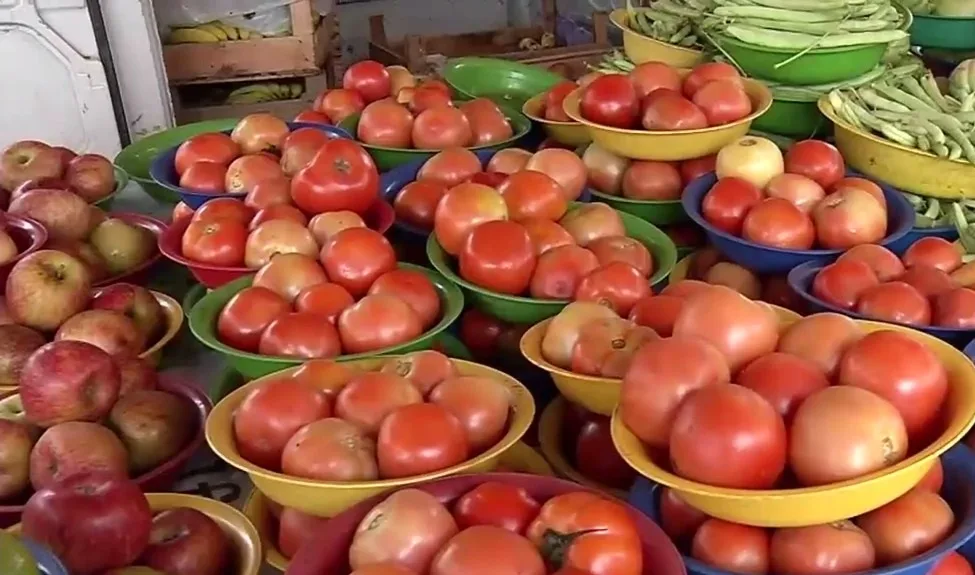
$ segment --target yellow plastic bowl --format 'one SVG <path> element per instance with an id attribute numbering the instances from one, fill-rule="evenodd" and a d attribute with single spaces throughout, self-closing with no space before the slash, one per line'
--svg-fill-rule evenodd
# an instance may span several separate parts
<path id="1" fill-rule="evenodd" d="M 668 277 L 668 282 L 671 284 L 687 279 L 694 256 L 693 252 L 692 254 L 680 259 L 675 266 Z"/>
<path id="2" fill-rule="evenodd" d="M 243 508 L 244 514 L 257 529 L 263 546 L 265 562 L 282 572 L 287 570 L 290 560 L 277 549 L 277 520 L 271 509 L 268 501 L 260 491 L 254 489 L 248 497 Z M 548 476 L 555 476 L 554 472 L 545 459 L 537 452 L 525 443 L 519 441 L 501 455 L 497 471 L 508 471 Z"/>
<path id="3" fill-rule="evenodd" d="M 574 147 L 585 145 L 592 141 L 587 127 L 577 122 L 570 122 L 554 121 L 546 119 L 542 116 L 545 94 L 539 94 L 528 100 L 522 108 L 522 113 L 534 122 L 541 125 L 548 137 L 561 144 Z"/>
<path id="4" fill-rule="evenodd" d="M 262 563 L 262 554 L 261 539 L 256 528 L 243 513 L 224 503 L 199 496 L 170 493 L 148 493 L 146 496 L 153 512 L 158 512 L 181 507 L 190 508 L 200 511 L 218 523 L 230 540 L 235 550 L 235 564 L 234 575 L 259 575 Z M 8 532 L 19 533 L 21 529 L 20 523 L 8 528 Z"/>
<path id="5" fill-rule="evenodd" d="M 541 415 L 538 428 L 539 445 L 543 455 L 555 470 L 558 476 L 570 480 L 583 486 L 602 491 L 617 498 L 625 500 L 628 492 L 599 483 L 588 478 L 573 467 L 563 454 L 563 422 L 567 405 L 566 400 L 558 396 L 544 408 Z"/>
<path id="6" fill-rule="evenodd" d="M 705 60 L 703 53 L 699 50 L 669 44 L 643 35 L 629 28 L 627 24 L 627 11 L 623 9 L 618 9 L 611 12 L 610 17 L 611 22 L 622 31 L 624 52 L 628 59 L 636 64 L 640 64 L 652 61 L 660 61 L 679 68 L 690 68 Z"/>
<path id="7" fill-rule="evenodd" d="M 138 356 L 154 367 L 158 365 L 162 355 L 164 347 L 174 340 L 179 333 L 184 321 L 184 314 L 181 306 L 176 300 L 169 296 L 159 292 L 153 291 L 152 293 L 162 307 L 165 317 L 165 330 L 152 346 Z"/>
<path id="8" fill-rule="evenodd" d="M 442 470 L 413 477 L 361 482 L 330 482 L 293 477 L 261 468 L 244 459 L 235 448 L 232 431 L 232 421 L 234 412 L 249 392 L 270 380 L 296 371 L 299 367 L 288 369 L 253 381 L 230 393 L 215 406 L 206 422 L 206 440 L 215 454 L 232 466 L 248 474 L 255 487 L 276 503 L 321 517 L 332 517 L 358 502 L 381 493 L 430 480 L 459 474 L 491 471 L 498 465 L 501 455 L 515 444 L 527 432 L 535 413 L 534 401 L 529 391 L 517 380 L 499 371 L 471 362 L 454 359 L 460 375 L 488 377 L 498 380 L 508 388 L 512 396 L 512 412 L 507 433 L 493 448 L 465 462 Z M 367 370 L 375 369 L 398 356 L 385 356 L 342 364 L 354 369 Z"/>
<path id="9" fill-rule="evenodd" d="M 899 497 L 918 484 L 931 468 L 938 457 L 963 438 L 975 421 L 975 365 L 960 351 L 940 340 L 915 330 L 891 324 L 869 321 L 856 321 L 865 332 L 892 330 L 900 332 L 924 344 L 939 357 L 949 373 L 950 387 L 947 400 L 948 426 L 938 439 L 921 452 L 889 468 L 855 479 L 825 486 L 779 490 L 750 490 L 719 488 L 684 479 L 661 468 L 648 458 L 640 440 L 627 429 L 615 412 L 612 422 L 612 438 L 622 457 L 642 475 L 675 491 L 689 504 L 712 516 L 729 521 L 764 527 L 796 527 L 832 522 L 856 516 L 880 507 Z"/>
<path id="10" fill-rule="evenodd" d="M 834 125 L 835 143 L 849 166 L 872 178 L 904 191 L 926 196 L 945 199 L 975 198 L 975 166 L 964 160 L 951 160 L 940 158 L 932 154 L 898 144 L 869 133 L 861 131 L 840 118 L 829 103 L 827 96 L 822 96 L 818 102 L 819 109 Z"/>

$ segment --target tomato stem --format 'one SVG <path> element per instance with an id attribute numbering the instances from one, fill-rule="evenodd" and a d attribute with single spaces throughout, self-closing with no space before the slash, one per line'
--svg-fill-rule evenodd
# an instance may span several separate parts
<path id="1" fill-rule="evenodd" d="M 556 570 L 562 568 L 564 562 L 569 549 L 577 538 L 585 535 L 602 531 L 601 529 L 592 529 L 579 531 L 571 533 L 561 533 L 551 529 L 546 529 L 542 536 L 540 552 L 550 567 Z"/>

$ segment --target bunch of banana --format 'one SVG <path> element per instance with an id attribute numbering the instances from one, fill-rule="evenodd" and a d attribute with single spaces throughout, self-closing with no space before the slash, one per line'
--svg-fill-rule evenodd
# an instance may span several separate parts
<path id="1" fill-rule="evenodd" d="M 274 82 L 263 82 L 242 86 L 231 91 L 226 98 L 226 104 L 234 105 L 263 103 L 267 102 L 294 99 L 300 96 L 304 91 L 303 84 L 295 82 L 286 83 Z"/>
<path id="2" fill-rule="evenodd" d="M 178 27 L 172 29 L 167 40 L 167 44 L 196 43 L 214 43 L 228 41 L 246 40 L 264 37 L 261 33 L 246 28 L 238 27 L 219 21 L 215 21 L 191 27 Z"/>

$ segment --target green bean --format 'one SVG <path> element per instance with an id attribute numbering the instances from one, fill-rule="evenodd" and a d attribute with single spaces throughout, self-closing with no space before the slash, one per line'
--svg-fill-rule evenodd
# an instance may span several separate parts
<path id="1" fill-rule="evenodd" d="M 824 37 L 793 32 L 773 31 L 743 24 L 732 24 L 726 27 L 725 32 L 743 42 L 771 48 L 790 49 L 801 49 L 813 46 L 825 48 L 851 46 L 881 43 L 885 44 L 908 36 L 906 32 L 898 30 L 889 30 L 874 32 L 836 34 Z"/>
<path id="2" fill-rule="evenodd" d="M 921 151 L 927 152 L 931 150 L 931 143 L 925 135 L 921 134 L 915 134 L 917 146 Z"/>
<path id="3" fill-rule="evenodd" d="M 949 148 L 944 144 L 933 144 L 931 151 L 935 153 L 938 157 L 943 158 L 948 158 L 949 154 Z"/>
<path id="4" fill-rule="evenodd" d="M 750 18 L 746 22 L 750 25 L 771 30 L 778 30 L 816 34 L 831 34 L 838 31 L 843 32 L 862 32 L 881 31 L 886 29 L 886 25 L 881 22 L 875 22 L 860 20 L 848 20 L 836 22 L 796 22 L 785 20 L 775 20 Z"/>
<path id="5" fill-rule="evenodd" d="M 690 25 L 686 25 L 672 35 L 667 41 L 669 43 L 674 44 L 678 43 L 692 31 L 692 27 Z"/>
<path id="6" fill-rule="evenodd" d="M 958 143 L 953 140 L 950 140 L 945 143 L 948 147 L 949 151 L 948 159 L 952 160 L 956 160 L 961 158 L 963 151 L 961 147 Z"/>
<path id="7" fill-rule="evenodd" d="M 941 111 L 949 113 L 958 110 L 960 106 L 956 106 L 947 100 L 941 92 L 933 75 L 928 71 L 920 78 L 920 85 Z"/>
<path id="8" fill-rule="evenodd" d="M 867 104 L 874 108 L 894 112 L 901 112 L 906 113 L 911 111 L 910 108 L 898 102 L 887 99 L 879 95 L 876 91 L 869 87 L 864 87 L 856 91 L 856 92 Z"/>
<path id="9" fill-rule="evenodd" d="M 689 18 L 699 18 L 701 14 L 699 11 L 676 4 L 673 0 L 659 0 L 652 5 L 654 9 L 663 11 L 674 15 L 683 16 Z"/>
<path id="10" fill-rule="evenodd" d="M 923 102 L 932 109 L 937 110 L 939 109 L 937 102 L 928 94 L 917 79 L 912 76 L 903 78 L 897 83 L 897 87 L 901 88 L 919 100 Z"/>
<path id="11" fill-rule="evenodd" d="M 948 137 L 954 140 L 961 146 L 963 154 L 970 163 L 975 163 L 975 146 L 969 139 L 959 128 L 955 119 L 949 116 L 942 116 L 944 117 L 931 118 L 931 121 L 940 127 Z"/>
<path id="12" fill-rule="evenodd" d="M 934 107 L 919 99 L 909 94 L 898 88 L 889 85 L 882 81 L 873 84 L 872 86 L 877 92 L 890 99 L 900 103 L 905 106 L 914 111 L 935 110 Z"/>
<path id="13" fill-rule="evenodd" d="M 714 9 L 713 14 L 717 16 L 736 18 L 750 18 L 783 20 L 795 22 L 817 23 L 828 22 L 838 22 L 848 17 L 849 13 L 843 10 L 823 11 L 814 13 L 757 6 L 721 6 Z"/>

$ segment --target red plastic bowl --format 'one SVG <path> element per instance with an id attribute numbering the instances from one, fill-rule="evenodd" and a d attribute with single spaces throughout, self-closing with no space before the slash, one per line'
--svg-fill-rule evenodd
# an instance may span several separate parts
<path id="1" fill-rule="evenodd" d="M 160 373 L 158 389 L 181 397 L 192 404 L 194 411 L 197 415 L 197 430 L 195 436 L 176 455 L 156 468 L 134 479 L 143 492 L 165 492 L 178 481 L 192 456 L 201 448 L 205 440 L 205 421 L 212 407 L 212 403 L 204 391 L 193 383 L 173 374 Z M 24 504 L 17 505 L 0 505 L 0 529 L 19 523 Z"/>
<path id="2" fill-rule="evenodd" d="M 146 283 L 151 277 L 151 268 L 161 259 L 162 255 L 157 249 L 155 254 L 139 266 L 124 273 L 101 280 L 92 287 L 101 287 L 117 283 L 129 283 L 139 285 Z M 108 217 L 118 219 L 130 225 L 142 228 L 152 233 L 158 245 L 159 239 L 166 230 L 168 226 L 160 220 L 139 213 L 125 212 L 108 213 Z"/>
<path id="3" fill-rule="evenodd" d="M 43 225 L 32 219 L 0 212 L 0 227 L 11 237 L 18 249 L 18 255 L 10 261 L 0 265 L 0 287 L 4 284 L 14 264 L 22 258 L 40 249 L 47 242 L 48 234 Z"/>
<path id="4" fill-rule="evenodd" d="M 348 552 L 357 526 L 372 508 L 387 497 L 387 493 L 369 499 L 358 504 L 323 524 L 312 541 L 303 546 L 291 561 L 285 575 L 348 575 L 351 571 L 348 562 Z M 515 473 L 486 473 L 451 477 L 411 487 L 431 493 L 446 504 L 453 501 L 482 483 L 493 481 L 514 485 L 523 488 L 536 499 L 542 502 L 561 494 L 580 491 L 589 491 L 603 497 L 607 495 L 558 478 Z M 661 529 L 643 513 L 622 502 L 616 502 L 626 507 L 639 533 L 643 546 L 644 575 L 686 575 L 686 571 L 678 550 Z"/>
<path id="5" fill-rule="evenodd" d="M 187 268 L 198 282 L 209 289 L 214 289 L 231 282 L 239 278 L 256 272 L 256 270 L 245 267 L 237 267 L 219 266 L 202 263 L 191 260 L 183 256 L 181 247 L 182 237 L 189 224 L 189 219 L 184 217 L 182 221 L 172 223 L 159 238 L 159 250 L 165 257 Z M 395 217 L 395 212 L 391 205 L 382 200 L 377 200 L 363 218 L 367 226 L 372 229 L 384 234 L 392 227 Z"/>

